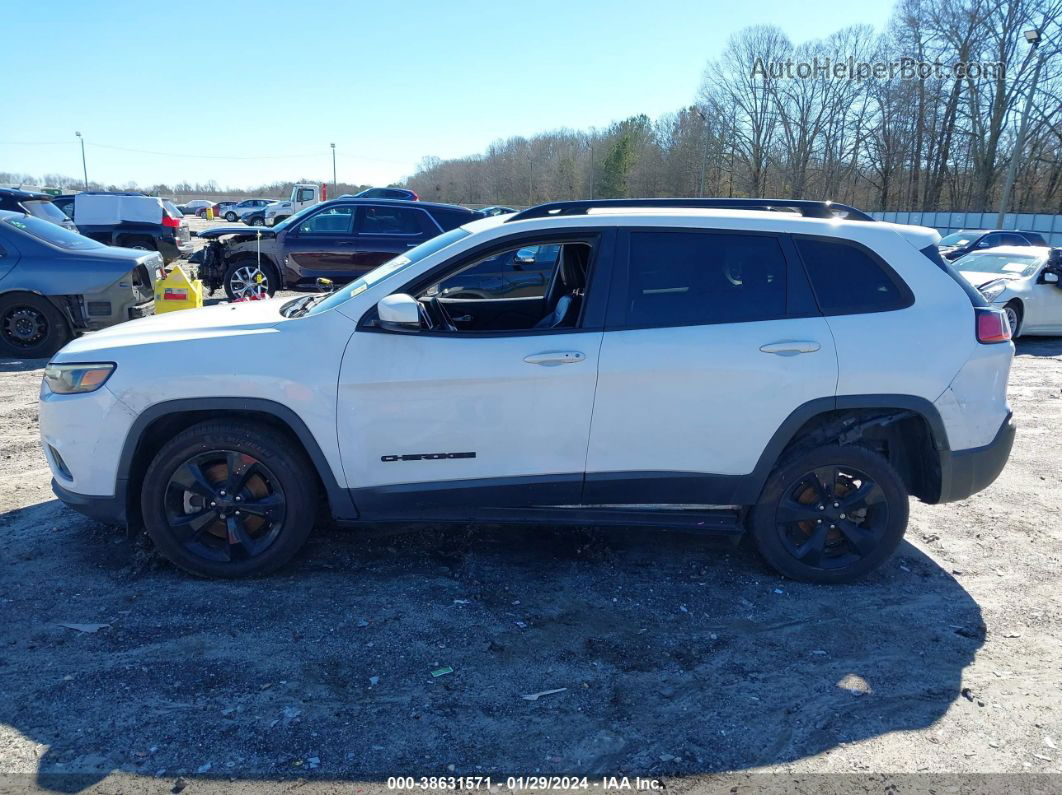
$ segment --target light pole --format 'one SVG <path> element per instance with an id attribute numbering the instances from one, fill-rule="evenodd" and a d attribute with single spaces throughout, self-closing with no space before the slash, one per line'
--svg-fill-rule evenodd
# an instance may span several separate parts
<path id="1" fill-rule="evenodd" d="M 996 220 L 996 229 L 1003 229 L 1006 213 L 1010 197 L 1016 177 L 1019 159 L 1022 157 L 1027 126 L 1041 69 L 1045 59 L 1045 53 L 1039 51 L 1039 46 L 1042 40 L 1041 32 L 1037 29 L 1033 29 L 1024 32 L 1025 39 L 1031 45 L 1033 54 L 1038 54 L 1031 81 L 1029 90 L 1007 172 L 1000 202 L 1000 207 Z"/>
<path id="2" fill-rule="evenodd" d="M 707 164 L 709 139 L 708 132 L 708 119 L 705 113 L 698 106 L 696 110 L 701 119 L 704 124 L 704 129 L 703 133 L 704 141 L 699 188 L 699 196 L 704 198 L 706 169 Z"/>
<path id="3" fill-rule="evenodd" d="M 74 133 L 80 142 L 83 167 L 84 185 L 84 190 L 87 191 L 89 186 L 88 184 L 86 158 L 85 157 L 84 140 L 79 130 Z"/>
<path id="4" fill-rule="evenodd" d="M 589 197 L 592 201 L 594 198 L 594 186 L 595 172 L 594 149 L 594 143 L 593 132 L 588 137 L 586 142 L 589 148 L 590 154 L 590 165 L 589 188 Z"/>
<path id="5" fill-rule="evenodd" d="M 331 143 L 332 156 L 333 164 L 333 198 L 337 192 L 336 162 L 336 143 Z"/>

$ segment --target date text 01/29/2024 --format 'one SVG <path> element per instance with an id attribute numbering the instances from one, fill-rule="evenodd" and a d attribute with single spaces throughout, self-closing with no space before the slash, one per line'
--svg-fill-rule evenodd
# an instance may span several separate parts
<path id="1" fill-rule="evenodd" d="M 509 776 L 504 781 L 505 789 L 510 791 L 539 790 L 657 791 L 664 789 L 661 780 L 640 777 L 614 776 L 591 780 L 587 777 L 567 776 Z M 447 790 L 486 790 L 503 785 L 501 781 L 494 782 L 490 776 L 400 777 L 387 778 L 387 788 L 394 790 L 442 791 Z"/>

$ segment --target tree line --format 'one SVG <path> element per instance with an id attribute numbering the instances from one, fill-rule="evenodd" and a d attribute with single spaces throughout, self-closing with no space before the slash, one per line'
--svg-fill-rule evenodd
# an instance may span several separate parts
<path id="1" fill-rule="evenodd" d="M 996 209 L 1038 57 L 1044 58 L 1010 206 L 1011 211 L 1062 213 L 1062 56 L 1058 56 L 1062 0 L 899 0 L 883 32 L 864 26 L 846 27 L 820 40 L 794 44 L 777 26 L 751 26 L 732 36 L 721 56 L 708 62 L 699 92 L 689 106 L 654 120 L 638 114 L 599 130 L 562 129 L 493 142 L 483 153 L 452 159 L 425 157 L 406 184 L 425 199 L 471 204 L 527 205 L 545 201 L 593 197 L 714 196 L 831 199 L 873 210 L 988 211 Z M 1044 39 L 1037 50 L 1029 46 L 1022 33 L 1039 28 Z"/>

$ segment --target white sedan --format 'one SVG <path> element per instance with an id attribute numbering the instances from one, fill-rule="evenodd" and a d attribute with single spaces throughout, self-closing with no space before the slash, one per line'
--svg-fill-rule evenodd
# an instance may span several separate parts
<path id="1" fill-rule="evenodd" d="M 1045 247 L 1001 246 L 968 254 L 955 261 L 952 265 L 994 305 L 1004 309 L 1010 322 L 1013 335 L 1062 335 L 1062 250 Z"/>

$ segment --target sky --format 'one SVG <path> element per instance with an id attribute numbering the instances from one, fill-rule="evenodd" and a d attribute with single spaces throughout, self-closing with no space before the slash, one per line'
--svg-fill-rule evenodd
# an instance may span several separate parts
<path id="1" fill-rule="evenodd" d="M 769 0 L 747 3 L 713 0 L 524 0 L 520 2 L 305 0 L 293 2 L 207 0 L 60 2 L 0 1 L 4 21 L 0 65 L 0 172 L 82 175 L 78 130 L 84 137 L 89 180 L 120 185 L 216 181 L 220 186 L 245 187 L 298 178 L 331 181 L 333 141 L 340 182 L 385 185 L 412 173 L 422 156 L 454 157 L 482 152 L 492 140 L 556 129 L 600 127 L 641 112 L 655 118 L 693 103 L 708 59 L 719 57 L 730 34 L 752 24 L 775 23 L 795 42 L 819 38 L 850 24 L 885 25 L 893 5 L 885 0 L 846 3 Z"/>

